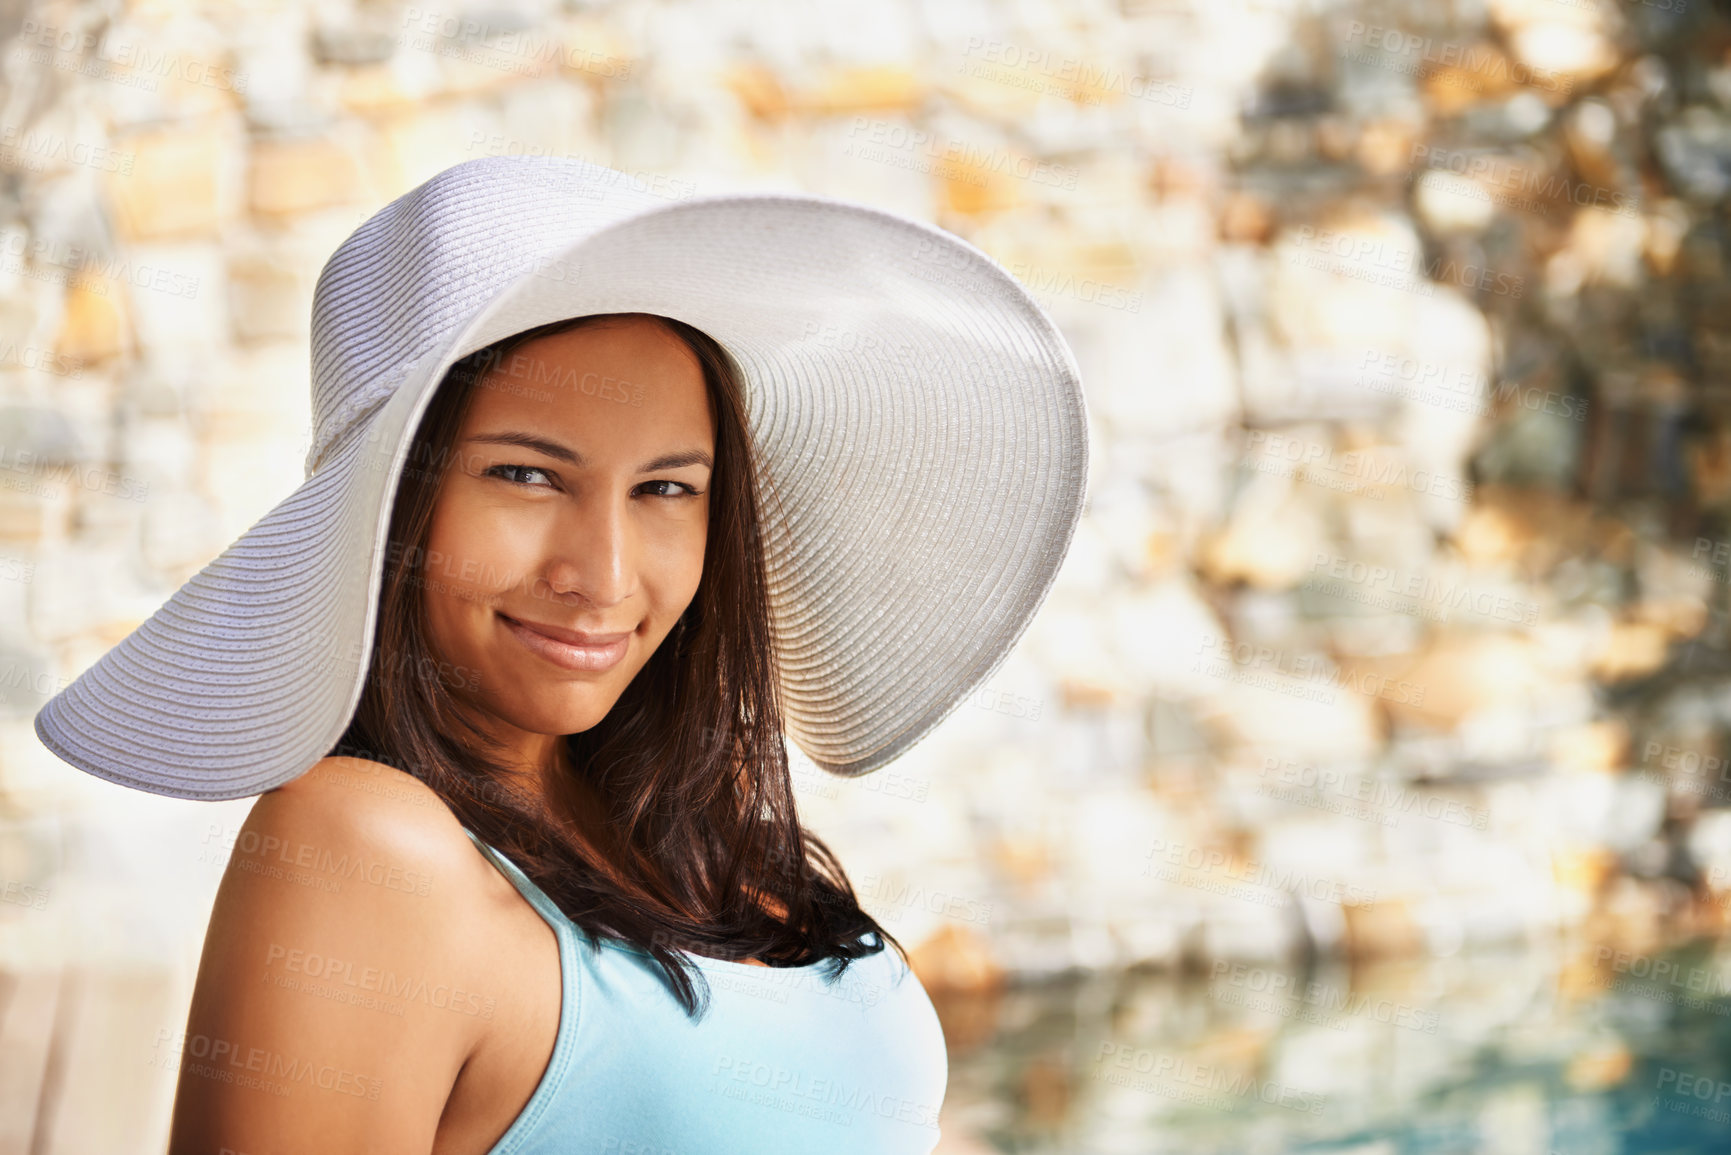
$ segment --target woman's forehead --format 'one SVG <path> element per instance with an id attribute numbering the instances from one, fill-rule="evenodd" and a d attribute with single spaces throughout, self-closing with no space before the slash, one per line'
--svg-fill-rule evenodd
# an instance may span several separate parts
<path id="1" fill-rule="evenodd" d="M 631 444 L 671 438 L 713 440 L 715 408 L 700 364 L 676 337 L 668 334 L 680 353 L 639 343 L 550 346 L 545 340 L 510 354 L 479 380 L 464 423 L 464 436 L 498 425 L 554 433 L 592 445 L 601 453 L 612 443 Z"/>

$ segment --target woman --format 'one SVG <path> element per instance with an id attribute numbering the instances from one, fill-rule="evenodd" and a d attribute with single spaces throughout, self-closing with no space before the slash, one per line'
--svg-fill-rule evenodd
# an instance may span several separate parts
<path id="1" fill-rule="evenodd" d="M 838 862 L 798 824 L 782 737 L 785 729 L 830 771 L 861 774 L 885 763 L 937 723 L 1000 661 L 1046 593 L 1080 510 L 1087 449 L 1073 364 L 1051 325 L 1000 269 L 951 237 L 868 209 L 818 199 L 750 195 L 665 207 L 628 193 L 609 172 L 566 160 L 550 165 L 567 196 L 525 177 L 523 158 L 492 158 L 451 168 L 362 225 L 325 267 L 314 301 L 314 391 L 319 420 L 306 483 L 37 717 L 42 740 L 74 765 L 133 786 L 192 798 L 258 794 L 218 892 L 182 1045 L 171 1153 L 333 1150 L 467 1152 L 931 1151 L 945 1082 L 942 1031 L 900 948 L 859 905 Z M 977 284 L 970 300 L 954 300 L 957 272 Z"/>

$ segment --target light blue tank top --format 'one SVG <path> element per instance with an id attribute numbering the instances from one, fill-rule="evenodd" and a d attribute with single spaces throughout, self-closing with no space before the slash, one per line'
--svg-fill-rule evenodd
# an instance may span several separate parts
<path id="1" fill-rule="evenodd" d="M 798 968 L 767 967 L 688 954 L 710 988 L 707 1016 L 696 1022 L 687 1015 L 649 955 L 628 943 L 602 938 L 595 945 L 518 866 L 469 831 L 472 840 L 550 925 L 557 936 L 562 978 L 561 1011 L 556 1041 L 547 1067 L 529 1102 L 488 1155 L 899 1155 L 929 1155 L 939 1138 L 938 1113 L 947 1086 L 947 1057 L 941 1028 L 925 989 L 891 948 L 855 961 L 833 982 L 824 977 L 833 960 Z"/>

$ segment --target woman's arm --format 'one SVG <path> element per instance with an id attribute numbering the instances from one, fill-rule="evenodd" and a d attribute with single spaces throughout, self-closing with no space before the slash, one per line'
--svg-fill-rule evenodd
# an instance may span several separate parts
<path id="1" fill-rule="evenodd" d="M 300 778 L 259 798 L 242 827 L 215 901 L 184 1038 L 175 1040 L 180 1072 L 168 1155 L 216 1155 L 224 1148 L 247 1155 L 317 1151 L 424 1154 L 429 1152 L 454 1081 L 484 1036 L 489 1020 L 462 1011 L 489 981 L 474 942 L 473 853 L 455 820 L 430 792 L 380 791 L 351 760 L 327 759 Z"/>

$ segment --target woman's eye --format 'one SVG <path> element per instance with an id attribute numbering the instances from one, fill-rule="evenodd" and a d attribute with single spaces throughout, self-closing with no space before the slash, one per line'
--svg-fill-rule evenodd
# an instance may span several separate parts
<path id="1" fill-rule="evenodd" d="M 683 494 L 675 492 L 664 492 L 652 493 L 651 496 L 666 497 L 699 496 L 702 492 L 684 483 L 667 480 L 662 480 L 645 483 L 646 487 L 676 487 L 684 492 Z"/>
<path id="2" fill-rule="evenodd" d="M 514 464 L 499 464 L 485 470 L 483 476 L 496 477 L 518 486 L 552 488 L 550 474 L 538 467 Z M 646 482 L 640 489 L 648 490 L 648 496 L 674 498 L 701 496 L 702 492 L 682 482 L 667 480 Z M 529 480 L 535 476 L 542 478 L 543 482 Z"/>
<path id="3" fill-rule="evenodd" d="M 492 467 L 485 471 L 484 476 L 496 476 L 515 484 L 521 485 L 532 484 L 508 475 L 515 474 L 538 474 L 545 478 L 546 472 L 536 467 L 517 465 L 505 464 Z"/>

